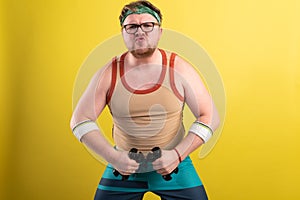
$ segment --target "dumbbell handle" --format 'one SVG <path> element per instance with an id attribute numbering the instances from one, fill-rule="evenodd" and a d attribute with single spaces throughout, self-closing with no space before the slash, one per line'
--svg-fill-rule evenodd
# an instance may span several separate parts
<path id="1" fill-rule="evenodd" d="M 122 180 L 128 180 L 129 176 L 130 175 L 123 175 L 115 169 L 113 169 L 113 173 L 116 177 L 120 175 L 122 176 Z M 136 154 L 138 150 L 136 148 L 132 148 L 129 152 L 128 155 L 130 159 L 132 159 L 137 158 L 134 156 L 135 152 Z"/>
<path id="2" fill-rule="evenodd" d="M 161 157 L 161 149 L 159 147 L 155 147 L 151 150 L 152 152 L 153 153 L 149 153 L 147 157 L 147 161 L 148 159 L 150 162 L 154 162 L 157 159 Z M 169 181 L 173 178 L 172 177 L 171 174 L 173 173 L 177 174 L 179 170 L 177 166 L 170 174 L 164 175 L 162 176 L 164 180 Z"/>
<path id="3" fill-rule="evenodd" d="M 179 170 L 177 166 L 170 174 L 164 175 L 162 176 L 164 180 L 169 181 L 173 178 L 172 177 L 171 175 L 174 173 L 177 174 Z"/>
<path id="4" fill-rule="evenodd" d="M 129 176 L 130 175 L 123 175 L 119 173 L 115 168 L 113 171 L 113 173 L 116 177 L 120 175 L 122 176 L 122 180 L 128 180 Z"/>
<path id="5" fill-rule="evenodd" d="M 128 154 L 129 158 L 134 160 L 138 162 L 139 163 L 141 163 L 145 161 L 145 159 L 142 153 L 136 153 L 139 151 L 135 148 L 132 148 L 129 152 Z M 148 153 L 146 160 L 150 162 L 154 162 L 157 159 L 161 157 L 161 149 L 158 147 L 154 147 L 151 151 L 153 152 Z M 170 174 L 164 175 L 162 176 L 164 180 L 169 181 L 173 178 L 172 177 L 171 174 L 173 173 L 177 174 L 179 170 L 177 166 Z M 129 177 L 129 175 L 123 175 L 119 173 L 115 168 L 113 171 L 113 173 L 116 177 L 119 175 L 123 176 L 122 177 L 122 180 L 127 180 Z"/>

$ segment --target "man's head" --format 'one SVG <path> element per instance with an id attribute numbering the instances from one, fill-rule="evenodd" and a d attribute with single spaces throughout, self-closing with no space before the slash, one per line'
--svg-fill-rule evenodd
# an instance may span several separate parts
<path id="1" fill-rule="evenodd" d="M 136 57 L 139 58 L 146 57 L 152 55 L 157 46 L 159 40 L 162 32 L 162 30 L 160 27 L 162 20 L 162 16 L 160 10 L 148 1 L 136 1 L 126 5 L 125 5 L 123 9 L 119 18 L 122 29 L 122 33 L 125 44 L 130 52 Z"/>
<path id="2" fill-rule="evenodd" d="M 134 2 L 133 2 L 124 6 L 119 17 L 121 27 L 122 26 L 123 26 L 124 21 L 128 15 L 129 16 L 131 14 L 138 14 L 147 13 L 152 15 L 156 18 L 157 22 L 157 23 L 161 24 L 162 22 L 162 15 L 160 10 L 148 1 L 144 0 L 139 0 Z"/>

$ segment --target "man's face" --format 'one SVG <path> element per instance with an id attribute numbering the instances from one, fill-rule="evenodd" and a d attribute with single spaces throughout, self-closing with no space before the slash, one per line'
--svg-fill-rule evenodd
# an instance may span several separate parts
<path id="1" fill-rule="evenodd" d="M 127 33 L 124 27 L 122 30 L 122 33 L 124 42 L 129 52 L 130 51 L 136 58 L 146 57 L 152 54 L 157 46 L 162 32 L 162 29 L 157 25 L 154 25 L 153 30 L 150 32 L 144 32 L 140 26 L 135 33 Z M 127 25 L 130 26 L 129 24 L 133 24 L 138 25 L 148 22 L 153 22 L 157 24 L 157 20 L 151 15 L 147 13 L 143 14 L 132 14 L 128 16 L 125 20 L 123 24 L 123 27 Z"/>

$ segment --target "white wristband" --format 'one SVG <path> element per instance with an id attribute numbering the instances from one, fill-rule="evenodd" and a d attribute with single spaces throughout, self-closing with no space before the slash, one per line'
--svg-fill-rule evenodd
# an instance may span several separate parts
<path id="1" fill-rule="evenodd" d="M 83 121 L 77 124 L 72 130 L 73 133 L 80 142 L 81 140 L 81 139 L 83 136 L 91 131 L 95 130 L 99 130 L 98 126 L 97 125 L 94 121 L 90 120 L 85 120 L 87 121 Z"/>
<path id="2" fill-rule="evenodd" d="M 195 121 L 197 122 L 194 122 L 190 128 L 189 132 L 191 132 L 199 136 L 204 142 L 205 143 L 210 139 L 213 134 L 213 132 L 211 128 L 207 125 L 201 122 Z"/>

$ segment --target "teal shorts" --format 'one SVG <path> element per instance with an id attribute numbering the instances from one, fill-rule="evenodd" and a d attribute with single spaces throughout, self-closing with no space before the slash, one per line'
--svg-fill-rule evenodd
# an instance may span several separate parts
<path id="1" fill-rule="evenodd" d="M 142 193 L 150 191 L 159 191 L 180 190 L 189 188 L 193 188 L 198 187 L 203 185 L 194 167 L 191 159 L 188 157 L 178 165 L 178 169 L 179 169 L 177 174 L 171 173 L 172 179 L 168 181 L 164 180 L 161 175 L 154 171 L 143 173 L 136 173 L 129 176 L 128 180 L 121 180 L 122 178 L 120 175 L 116 177 L 113 173 L 113 167 L 109 164 L 104 172 L 100 182 L 98 186 L 98 190 L 106 191 L 127 192 L 140 192 Z"/>

